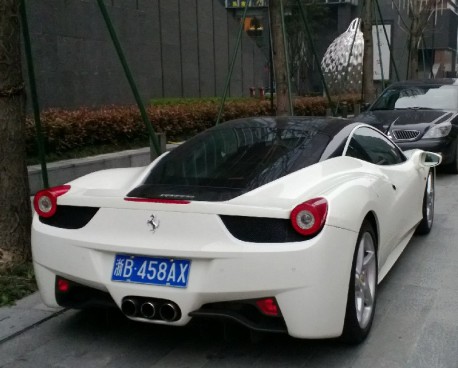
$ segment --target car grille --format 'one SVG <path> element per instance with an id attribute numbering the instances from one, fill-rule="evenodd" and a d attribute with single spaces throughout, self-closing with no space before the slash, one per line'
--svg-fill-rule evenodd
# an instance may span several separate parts
<path id="1" fill-rule="evenodd" d="M 402 141 L 409 141 L 414 140 L 419 136 L 421 132 L 417 130 L 393 130 L 392 133 L 395 140 Z"/>

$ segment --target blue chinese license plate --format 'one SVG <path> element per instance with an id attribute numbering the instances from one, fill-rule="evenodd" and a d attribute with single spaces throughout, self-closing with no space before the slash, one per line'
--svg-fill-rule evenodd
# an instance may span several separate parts
<path id="1" fill-rule="evenodd" d="M 147 284 L 160 285 L 187 288 L 191 260 L 177 259 L 172 259 L 137 256 L 133 256 L 117 254 L 115 258 L 112 276 L 113 281 Z"/>

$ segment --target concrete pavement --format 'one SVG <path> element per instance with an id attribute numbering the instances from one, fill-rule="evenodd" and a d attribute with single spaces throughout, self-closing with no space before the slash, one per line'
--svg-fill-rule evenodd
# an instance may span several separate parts
<path id="1" fill-rule="evenodd" d="M 0 308 L 0 343 L 12 338 L 25 331 L 63 312 L 63 308 L 50 308 L 44 305 L 38 292 L 37 292 L 26 297 L 21 300 L 17 301 L 15 305 Z"/>

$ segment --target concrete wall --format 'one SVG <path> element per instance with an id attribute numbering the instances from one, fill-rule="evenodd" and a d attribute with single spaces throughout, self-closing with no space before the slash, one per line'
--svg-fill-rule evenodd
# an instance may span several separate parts
<path id="1" fill-rule="evenodd" d="M 425 34 L 425 40 L 427 48 L 431 48 L 434 41 L 434 47 L 438 49 L 450 49 L 457 50 L 457 38 L 458 16 L 450 10 L 446 10 L 442 11 L 439 10 L 437 16 L 437 22 L 434 27 L 433 21 L 434 15 L 427 27 Z M 435 34 L 433 41 L 432 37 L 433 29 Z"/>
<path id="2" fill-rule="evenodd" d="M 105 0 L 109 12 L 142 97 L 146 101 L 156 97 L 192 97 L 221 95 L 228 69 L 228 60 L 233 51 L 238 23 L 219 1 L 211 0 Z M 71 108 L 81 106 L 95 106 L 109 104 L 126 104 L 134 102 L 132 95 L 99 9 L 95 0 L 27 0 L 27 8 L 39 97 L 42 108 L 57 107 Z M 234 96 L 247 95 L 251 86 L 262 87 L 262 73 L 265 62 L 260 50 L 245 33 L 242 40 L 242 51 L 238 57 L 232 80 L 230 93 Z"/>
<path id="3" fill-rule="evenodd" d="M 55 186 L 64 184 L 84 175 L 98 171 L 108 169 L 147 166 L 156 156 L 154 152 L 151 156 L 150 148 L 146 147 L 141 149 L 129 150 L 119 152 L 104 154 L 77 159 L 72 159 L 49 163 L 47 165 L 48 180 L 50 186 Z M 28 170 L 30 194 L 34 194 L 43 188 L 41 165 L 30 165 Z M 164 135 L 159 135 L 159 140 L 162 152 L 171 150 L 178 146 L 178 144 L 166 144 Z"/>

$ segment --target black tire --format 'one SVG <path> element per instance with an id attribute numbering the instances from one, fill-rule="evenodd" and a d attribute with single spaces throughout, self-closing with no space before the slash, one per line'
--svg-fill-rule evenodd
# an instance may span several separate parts
<path id="1" fill-rule="evenodd" d="M 433 225 L 434 215 L 435 188 L 435 171 L 433 168 L 429 173 L 427 178 L 424 195 L 423 197 L 422 214 L 423 217 L 416 230 L 416 234 L 420 235 L 424 235 L 428 234 L 431 230 Z"/>
<path id="2" fill-rule="evenodd" d="M 343 332 L 341 338 L 342 341 L 349 344 L 359 344 L 366 338 L 370 331 L 375 313 L 378 277 L 377 250 L 377 238 L 374 230 L 369 221 L 365 220 L 361 227 L 355 249 L 351 271 L 348 294 L 345 319 Z M 359 253 L 361 247 L 365 247 L 365 241 L 370 241 L 372 241 L 373 258 L 370 262 L 371 271 L 370 275 L 358 276 L 356 271 Z M 369 287 L 372 293 L 371 306 L 366 308 L 366 300 L 363 301 L 362 312 L 357 312 L 357 301 L 360 299 L 356 297 L 358 284 L 361 293 L 361 286 Z M 369 253 L 363 248 L 363 260 L 369 258 Z M 363 279 L 370 281 L 366 285 Z"/>

